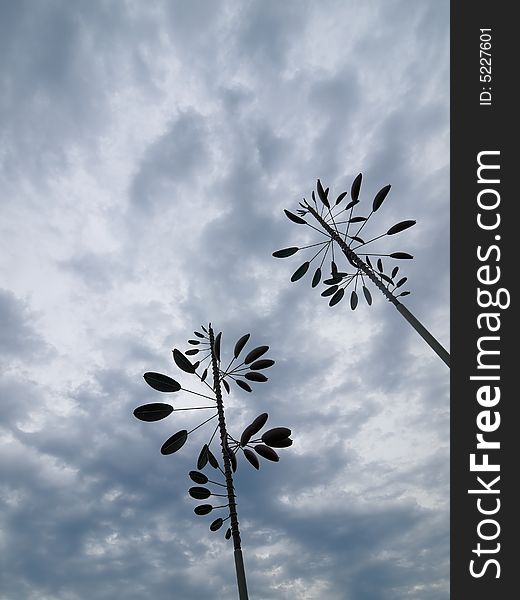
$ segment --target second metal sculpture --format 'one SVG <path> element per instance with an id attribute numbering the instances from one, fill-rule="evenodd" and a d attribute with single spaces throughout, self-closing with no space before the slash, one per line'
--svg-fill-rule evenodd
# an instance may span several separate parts
<path id="1" fill-rule="evenodd" d="M 270 347 L 262 346 L 254 348 L 247 353 L 241 362 L 239 358 L 250 338 L 250 334 L 243 335 L 235 344 L 232 358 L 224 370 L 221 365 L 221 343 L 222 333 L 215 334 L 211 324 L 207 328 L 202 326 L 200 331 L 194 332 L 195 338 L 187 340 L 191 348 L 183 352 L 173 349 L 173 360 L 179 369 L 196 377 L 211 391 L 211 395 L 203 394 L 184 388 L 174 379 L 161 373 L 149 372 L 144 374 L 145 381 L 155 390 L 165 393 L 187 392 L 212 401 L 212 405 L 183 408 L 176 408 L 166 403 L 152 403 L 135 408 L 134 415 L 140 420 L 150 422 L 166 418 L 175 411 L 194 410 L 213 410 L 214 414 L 189 431 L 185 429 L 178 431 L 165 441 L 160 451 L 164 455 L 173 454 L 182 448 L 191 434 L 214 419 L 219 421 L 207 443 L 203 445 L 197 460 L 197 469 L 189 472 L 190 479 L 198 485 L 190 488 L 188 494 L 196 500 L 206 500 L 211 497 L 228 499 L 224 505 L 200 504 L 193 511 L 198 515 L 206 515 L 216 510 L 225 510 L 228 516 L 215 518 L 210 525 L 210 531 L 218 531 L 228 519 L 230 524 L 225 533 L 225 539 L 233 539 L 235 564 L 239 596 L 239 600 L 247 600 L 248 596 L 240 534 L 233 474 L 237 469 L 237 455 L 239 451 L 256 470 L 260 467 L 259 457 L 278 463 L 279 457 L 275 449 L 283 448 L 292 445 L 291 430 L 284 427 L 278 427 L 267 430 L 258 438 L 259 433 L 267 422 L 268 414 L 263 413 L 247 426 L 238 440 L 229 434 L 226 425 L 222 388 L 230 394 L 232 381 L 244 392 L 253 392 L 250 383 L 268 381 L 262 371 L 274 365 L 274 361 L 264 357 Z M 218 431 L 219 433 L 223 469 L 210 447 Z M 221 481 L 214 481 L 201 472 L 208 464 L 220 473 Z M 214 493 L 207 487 L 208 483 L 218 486 L 226 493 Z M 194 362 L 187 356 L 197 356 L 201 358 Z"/>

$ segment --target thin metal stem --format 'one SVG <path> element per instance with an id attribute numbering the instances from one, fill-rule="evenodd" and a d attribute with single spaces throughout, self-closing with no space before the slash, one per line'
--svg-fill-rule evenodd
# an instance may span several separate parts
<path id="1" fill-rule="evenodd" d="M 214 344 L 215 341 L 213 328 L 210 323 L 209 328 L 210 343 L 212 355 L 212 363 L 214 387 L 214 391 L 216 395 L 222 453 L 229 506 L 229 513 L 231 524 L 231 529 L 234 546 L 234 554 L 237 580 L 239 596 L 239 600 L 248 600 L 248 596 L 244 565 L 241 547 L 241 542 L 233 482 L 231 463 L 228 453 L 227 433 L 225 419 L 224 408 L 220 383 L 220 374 Z"/>
<path id="2" fill-rule="evenodd" d="M 211 420 L 217 417 L 218 413 L 216 413 L 216 414 L 204 421 L 200 424 L 188 432 L 188 434 L 190 434 L 207 423 Z"/>
<path id="3" fill-rule="evenodd" d="M 185 391 L 189 393 L 215 401 L 215 398 L 213 397 L 208 396 L 191 390 L 181 387 L 181 390 Z M 210 386 L 211 390 L 212 389 L 211 386 Z"/>
<path id="4" fill-rule="evenodd" d="M 369 268 L 346 243 L 325 221 L 313 208 L 309 206 L 309 211 L 316 219 L 324 229 L 339 246 L 349 261 L 366 274 L 369 278 L 390 302 L 395 305 L 397 309 L 400 313 L 445 363 L 450 368 L 450 355 L 445 349 L 405 306 L 388 290 Z"/>

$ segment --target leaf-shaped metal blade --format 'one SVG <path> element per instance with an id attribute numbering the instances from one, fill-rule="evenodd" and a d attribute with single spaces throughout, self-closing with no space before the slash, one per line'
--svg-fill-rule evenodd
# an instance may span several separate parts
<path id="1" fill-rule="evenodd" d="M 366 286 L 363 286 L 363 290 L 364 296 L 368 305 L 370 306 L 372 303 L 372 298 L 371 294 L 369 290 Z"/>
<path id="2" fill-rule="evenodd" d="M 284 448 L 288 447 L 292 445 L 293 441 L 291 438 L 287 437 L 278 441 L 274 441 L 269 444 L 271 447 L 278 448 Z"/>
<path id="3" fill-rule="evenodd" d="M 203 372 L 201 376 L 201 380 L 202 382 L 205 381 L 206 378 L 208 374 L 208 369 L 206 368 Z"/>
<path id="4" fill-rule="evenodd" d="M 166 455 L 172 454 L 180 449 L 185 443 L 188 437 L 188 430 L 181 430 L 172 435 L 161 447 L 161 454 Z"/>
<path id="5" fill-rule="evenodd" d="M 315 272 L 311 284 L 313 288 L 317 286 L 320 282 L 321 278 L 321 268 L 318 267 Z"/>
<path id="6" fill-rule="evenodd" d="M 201 470 L 205 467 L 208 462 L 208 448 L 207 444 L 204 444 L 199 455 L 197 462 L 197 469 Z"/>
<path id="7" fill-rule="evenodd" d="M 182 370 L 188 373 L 193 374 L 195 373 L 195 369 L 193 364 L 186 357 L 186 356 L 177 349 L 173 349 L 173 358 L 177 366 Z"/>
<path id="8" fill-rule="evenodd" d="M 260 464 L 258 458 L 254 452 L 244 447 L 243 451 L 246 458 L 253 466 L 254 468 L 258 470 L 260 466 Z"/>
<path id="9" fill-rule="evenodd" d="M 252 388 L 244 381 L 239 379 L 236 379 L 235 382 L 239 387 L 245 391 L 250 392 L 252 392 Z"/>
<path id="10" fill-rule="evenodd" d="M 375 212 L 379 209 L 389 192 L 391 188 L 391 184 L 387 184 L 389 185 L 384 186 L 376 195 L 374 199 L 372 208 L 373 212 Z"/>
<path id="11" fill-rule="evenodd" d="M 310 263 L 309 261 L 306 261 L 295 271 L 291 277 L 291 282 L 294 282 L 302 278 L 306 273 L 309 267 Z"/>
<path id="12" fill-rule="evenodd" d="M 391 275 L 392 280 L 397 274 L 399 270 L 399 266 L 395 266 L 392 270 Z"/>
<path id="13" fill-rule="evenodd" d="M 356 291 L 353 290 L 351 294 L 350 303 L 351 309 L 354 311 L 358 304 L 358 297 Z"/>
<path id="14" fill-rule="evenodd" d="M 320 295 L 324 297 L 331 296 L 337 292 L 338 291 L 338 287 L 337 285 L 333 285 L 328 288 L 324 290 Z"/>
<path id="15" fill-rule="evenodd" d="M 213 506 L 209 504 L 198 505 L 194 510 L 195 514 L 200 515 L 206 515 L 210 513 L 213 509 Z"/>
<path id="16" fill-rule="evenodd" d="M 255 348 L 249 352 L 244 360 L 244 364 L 249 364 L 257 359 L 264 354 L 269 350 L 269 346 L 260 346 Z"/>
<path id="17" fill-rule="evenodd" d="M 339 303 L 343 297 L 345 292 L 344 288 L 339 288 L 341 289 L 338 289 L 329 302 L 329 306 L 333 306 Z"/>
<path id="18" fill-rule="evenodd" d="M 395 252 L 390 254 L 390 257 L 396 259 L 413 259 L 413 256 L 407 253 L 403 252 Z"/>
<path id="19" fill-rule="evenodd" d="M 250 365 L 250 369 L 253 370 L 260 370 L 268 368 L 274 365 L 276 361 L 269 359 L 261 359 L 254 362 Z"/>
<path id="20" fill-rule="evenodd" d="M 279 442 L 284 439 L 289 437 L 291 434 L 291 430 L 285 427 L 277 427 L 267 431 L 263 434 L 261 438 L 265 445 L 271 446 L 275 443 Z"/>
<path id="21" fill-rule="evenodd" d="M 408 291 L 403 291 L 405 292 L 401 292 L 398 297 L 409 295 L 411 293 Z"/>
<path id="22" fill-rule="evenodd" d="M 214 351 L 218 362 L 220 362 L 220 356 L 221 344 L 222 332 L 219 332 L 216 336 L 214 342 Z"/>
<path id="23" fill-rule="evenodd" d="M 362 179 L 362 173 L 359 173 L 354 180 L 352 184 L 351 191 L 351 196 L 353 200 L 353 201 L 357 202 L 358 200 L 361 185 Z"/>
<path id="24" fill-rule="evenodd" d="M 359 216 L 357 216 L 352 218 L 348 221 L 352 224 L 352 223 L 356 223 L 363 222 L 367 220 L 367 217 Z"/>
<path id="25" fill-rule="evenodd" d="M 176 381 L 170 377 L 159 373 L 151 372 L 147 372 L 143 376 L 148 385 L 158 391 L 165 392 L 176 392 L 181 389 L 181 385 Z"/>
<path id="26" fill-rule="evenodd" d="M 174 409 L 171 405 L 163 403 L 152 403 L 150 404 L 143 405 L 137 408 L 133 412 L 134 416 L 142 421 L 151 422 L 157 421 L 167 417 L 172 413 Z"/>
<path id="27" fill-rule="evenodd" d="M 234 357 L 236 360 L 250 337 L 250 333 L 248 333 L 244 335 L 236 342 L 234 349 Z"/>
<path id="28" fill-rule="evenodd" d="M 212 522 L 210 526 L 210 530 L 214 532 L 221 528 L 223 524 L 223 519 L 219 517 Z"/>
<path id="29" fill-rule="evenodd" d="M 208 477 L 204 474 L 198 471 L 193 471 L 193 470 L 189 472 L 189 476 L 191 480 L 195 483 L 200 484 L 206 484 L 208 481 Z"/>
<path id="30" fill-rule="evenodd" d="M 330 205 L 325 191 L 322 186 L 320 179 L 318 179 L 317 182 L 317 189 L 319 197 L 323 204 L 328 208 L 330 208 Z"/>
<path id="31" fill-rule="evenodd" d="M 340 194 L 339 195 L 336 200 L 335 205 L 338 205 L 346 196 L 348 192 L 346 191 L 345 191 Z"/>
<path id="32" fill-rule="evenodd" d="M 189 339 L 188 342 L 189 344 L 194 345 L 198 345 L 200 344 L 200 340 Z"/>
<path id="33" fill-rule="evenodd" d="M 204 334 L 201 333 L 197 331 L 195 331 L 194 334 L 195 335 L 200 338 L 204 338 L 205 337 Z"/>
<path id="34" fill-rule="evenodd" d="M 225 389 L 228 394 L 230 393 L 230 387 L 228 383 L 224 378 L 222 381 L 222 383 Z"/>
<path id="35" fill-rule="evenodd" d="M 245 428 L 241 436 L 240 441 L 240 446 L 245 446 L 249 442 L 253 435 L 259 432 L 265 424 L 268 418 L 268 413 L 263 413 L 256 417 L 252 423 Z"/>
<path id="36" fill-rule="evenodd" d="M 406 220 L 401 222 L 400 222 L 391 227 L 387 232 L 387 235 L 393 235 L 398 233 L 416 224 L 416 220 Z"/>
<path id="37" fill-rule="evenodd" d="M 383 264 L 381 259 L 380 257 L 377 261 L 377 267 L 380 272 L 384 272 Z"/>
<path id="38" fill-rule="evenodd" d="M 266 459 L 275 462 L 279 462 L 279 457 L 277 453 L 273 449 L 266 445 L 260 444 L 254 445 L 254 450 L 261 456 Z"/>
<path id="39" fill-rule="evenodd" d="M 209 463 L 214 469 L 218 469 L 220 467 L 216 458 L 209 448 L 208 447 L 207 453 L 208 457 L 208 461 Z"/>
<path id="40" fill-rule="evenodd" d="M 198 353 L 199 353 L 199 349 L 189 349 L 184 353 L 188 356 L 195 355 Z"/>
<path id="41" fill-rule="evenodd" d="M 286 215 L 289 219 L 295 223 L 300 224 L 306 224 L 306 221 L 300 217 L 289 211 L 285 209 L 284 210 L 284 211 Z"/>
<path id="42" fill-rule="evenodd" d="M 295 254 L 299 249 L 298 247 L 290 247 L 283 249 L 273 252 L 272 256 L 276 258 L 284 258 L 289 257 Z"/>
<path id="43" fill-rule="evenodd" d="M 269 379 L 264 375 L 256 371 L 252 371 L 244 374 L 245 378 L 251 381 L 258 382 L 265 382 Z"/>
<path id="44" fill-rule="evenodd" d="M 202 500 L 206 499 L 211 496 L 211 492 L 208 488 L 200 487 L 191 487 L 188 491 L 189 495 L 193 498 L 198 500 Z"/>
<path id="45" fill-rule="evenodd" d="M 401 287 L 406 282 L 408 278 L 407 277 L 403 277 L 397 282 L 396 287 L 397 288 Z"/>
<path id="46" fill-rule="evenodd" d="M 228 528 L 226 531 L 225 535 L 225 539 L 228 540 L 231 538 L 232 532 L 231 533 L 231 528 Z"/>

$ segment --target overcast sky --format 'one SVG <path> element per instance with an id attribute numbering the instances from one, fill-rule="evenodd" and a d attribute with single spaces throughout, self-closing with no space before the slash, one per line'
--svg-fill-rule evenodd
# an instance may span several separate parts
<path id="1" fill-rule="evenodd" d="M 295 211 L 320 178 L 335 197 L 362 171 L 361 214 L 367 214 L 376 191 L 392 183 L 390 194 L 370 223 L 377 235 L 401 219 L 417 219 L 416 226 L 392 238 L 390 251 L 408 251 L 416 258 L 398 263 L 408 280 L 405 304 L 449 349 L 449 4 L 447 0 L 197 1 L 1 0 L 0 5 L 0 399 L 0 600 L 222 600 L 236 597 L 232 543 L 207 529 L 211 518 L 194 516 L 187 475 L 213 426 L 196 431 L 177 454 L 162 457 L 158 449 L 174 431 L 195 427 L 201 414 L 182 412 L 156 424 L 142 423 L 131 415 L 136 406 L 165 399 L 141 379 L 145 370 L 166 373 L 193 389 L 201 388 L 171 362 L 173 346 L 185 350 L 194 330 L 211 321 L 222 336 L 222 355 L 230 357 L 236 339 L 249 331 L 253 345 L 267 345 L 276 364 L 251 395 L 236 388 L 226 397 L 228 426 L 235 438 L 256 415 L 268 411 L 270 426 L 290 426 L 295 441 L 276 464 L 264 461 L 258 473 L 241 457 L 236 482 L 246 570 L 251 600 L 439 600 L 448 598 L 449 370 L 374 287 L 371 308 L 362 300 L 354 312 L 346 299 L 333 309 L 310 284 L 311 272 L 294 284 L 289 279 L 302 260 L 298 255 L 282 260 L 271 257 L 275 249 L 319 241 L 319 235 L 284 218 L 283 208 Z M 180 393 L 171 401 L 179 407 L 198 404 Z"/>

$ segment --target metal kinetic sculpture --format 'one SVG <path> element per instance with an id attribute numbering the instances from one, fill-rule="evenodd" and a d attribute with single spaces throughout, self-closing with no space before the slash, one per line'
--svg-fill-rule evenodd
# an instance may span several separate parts
<path id="1" fill-rule="evenodd" d="M 413 259 L 412 255 L 399 251 L 388 254 L 359 252 L 367 245 L 385 236 L 393 236 L 415 225 L 415 220 L 405 220 L 395 224 L 382 234 L 367 240 L 359 236 L 372 215 L 378 211 L 391 189 L 391 185 L 384 186 L 375 196 L 370 213 L 366 216 L 354 216 L 354 209 L 360 202 L 359 197 L 363 175 L 359 173 L 351 185 L 351 199 L 347 201 L 347 191 L 340 193 L 332 206 L 329 197 L 329 188 L 324 189 L 319 178 L 317 182 L 317 192 L 321 205 L 317 203 L 315 192 L 311 191 L 312 204 L 304 199 L 296 215 L 285 209 L 286 216 L 294 223 L 308 226 L 327 238 L 317 243 L 301 247 L 290 247 L 279 250 L 273 253 L 274 258 L 287 258 L 302 250 L 318 248 L 313 257 L 302 264 L 293 274 L 291 278 L 292 283 L 299 280 L 307 273 L 312 262 L 321 256 L 321 261 L 314 273 L 311 285 L 316 288 L 322 279 L 322 269 L 329 251 L 331 255 L 331 276 L 322 282 L 326 287 L 321 296 L 330 297 L 329 306 L 334 306 L 342 300 L 350 286 L 350 306 L 353 311 L 359 302 L 358 287 L 362 289 L 363 295 L 368 305 L 372 305 L 372 296 L 366 284 L 368 280 L 373 283 L 422 337 L 445 363 L 450 367 L 450 355 L 444 348 L 403 304 L 397 299 L 410 293 L 401 289 L 407 281 L 407 277 L 397 278 L 400 266 L 394 266 L 390 271 L 386 271 L 382 259 L 402 260 Z M 346 258 L 353 272 L 340 271 L 335 260 L 334 243 Z M 315 227 L 303 218 L 308 215 L 312 216 L 321 228 Z"/>
<path id="2" fill-rule="evenodd" d="M 208 442 L 203 445 L 197 460 L 197 469 L 189 472 L 190 479 L 198 485 L 188 490 L 189 495 L 196 500 L 206 500 L 212 496 L 218 498 L 227 498 L 227 503 L 216 506 L 209 504 L 199 504 L 193 511 L 198 515 L 206 515 L 215 510 L 227 510 L 227 517 L 217 517 L 210 525 L 210 531 L 218 531 L 229 518 L 230 524 L 225 534 L 226 539 L 233 539 L 237 581 L 240 600 L 247 600 L 248 596 L 242 552 L 233 475 L 237 468 L 237 455 L 240 451 L 255 470 L 260 468 L 260 457 L 277 463 L 280 459 L 274 448 L 282 448 L 292 446 L 291 430 L 284 427 L 277 427 L 266 431 L 257 437 L 269 418 L 267 413 L 260 414 L 242 433 L 238 440 L 227 432 L 222 393 L 222 386 L 229 395 L 231 389 L 230 380 L 245 392 L 253 392 L 249 382 L 264 382 L 268 379 L 261 371 L 274 365 L 274 361 L 264 357 L 270 347 L 260 346 L 250 350 L 242 361 L 236 363 L 250 338 L 250 334 L 243 335 L 235 344 L 232 358 L 226 368 L 221 368 L 221 332 L 216 335 L 210 323 L 207 328 L 202 326 L 202 332 L 194 332 L 195 338 L 187 341 L 192 347 L 183 353 L 177 349 L 173 349 L 173 360 L 179 369 L 197 377 L 211 392 L 210 396 L 184 388 L 177 381 L 166 375 L 154 372 L 144 373 L 144 380 L 155 390 L 165 393 L 187 392 L 213 401 L 212 405 L 187 408 L 176 408 L 166 403 L 151 403 L 136 408 L 133 413 L 136 418 L 148 422 L 158 421 L 177 411 L 212 409 L 214 414 L 189 431 L 185 429 L 178 431 L 165 441 L 161 448 L 162 455 L 173 454 L 182 448 L 191 434 L 215 418 L 218 422 Z M 210 447 L 218 431 L 219 432 L 223 469 Z M 214 481 L 201 472 L 208 464 L 217 471 L 222 481 Z M 207 487 L 201 487 L 209 483 L 218 486 L 226 493 L 214 493 Z M 201 358 L 194 363 L 187 357 L 200 354 Z M 208 374 L 212 380 L 212 384 L 207 382 Z"/>

